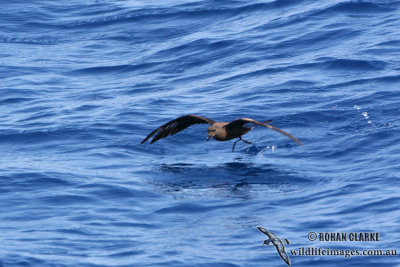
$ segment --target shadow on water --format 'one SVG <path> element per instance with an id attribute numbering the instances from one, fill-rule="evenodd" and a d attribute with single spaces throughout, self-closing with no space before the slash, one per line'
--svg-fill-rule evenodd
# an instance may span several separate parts
<path id="1" fill-rule="evenodd" d="M 169 194 L 184 193 L 188 193 L 191 197 L 195 196 L 200 197 L 207 195 L 221 197 L 250 199 L 262 192 L 284 192 L 294 190 L 307 184 L 316 183 L 313 179 L 301 177 L 298 173 L 280 169 L 279 166 L 272 164 L 257 164 L 253 162 L 245 162 L 245 159 L 239 157 L 230 162 L 222 163 L 215 165 L 184 163 L 160 164 L 156 166 L 159 175 L 153 176 L 150 183 L 158 187 L 164 192 Z"/>

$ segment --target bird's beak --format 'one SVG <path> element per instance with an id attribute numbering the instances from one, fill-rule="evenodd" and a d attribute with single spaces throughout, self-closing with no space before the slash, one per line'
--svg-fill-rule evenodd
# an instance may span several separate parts
<path id="1" fill-rule="evenodd" d="M 210 134 L 207 138 L 207 140 L 208 142 L 211 137 Z"/>

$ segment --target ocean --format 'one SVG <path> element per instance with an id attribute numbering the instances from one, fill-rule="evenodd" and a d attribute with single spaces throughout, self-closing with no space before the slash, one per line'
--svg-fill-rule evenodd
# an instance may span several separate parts
<path id="1" fill-rule="evenodd" d="M 0 266 L 216 266 L 286 266 L 274 244 L 280 239 L 293 266 L 400 266 L 400 121 L 400 1 L 384 0 L 343 1 L 339 0 L 314 1 L 310 0 L 154 1 L 129 0 L 107 1 L 24 1 L 1 1 L 0 18 L 0 153 Z M 139 144 L 150 132 L 167 122 L 189 113 L 227 122 L 244 117 L 262 121 L 272 120 L 271 124 L 292 134 L 305 144 L 301 147 L 285 136 L 260 126 L 244 136 L 252 145 L 240 141 L 232 153 L 233 140 L 225 142 L 207 141 L 207 125 L 199 124 L 154 143 Z M 270 245 L 262 245 L 269 238 L 256 228 L 261 226 L 277 236 Z M 364 236 L 379 237 L 379 240 L 365 240 Z"/>

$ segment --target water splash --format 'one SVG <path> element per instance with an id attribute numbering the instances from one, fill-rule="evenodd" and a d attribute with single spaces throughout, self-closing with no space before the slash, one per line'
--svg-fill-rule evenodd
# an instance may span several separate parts
<path id="1" fill-rule="evenodd" d="M 368 112 L 364 111 L 361 112 L 361 113 L 364 118 L 366 119 L 368 124 L 371 124 L 372 122 L 372 120 L 370 120 L 370 115 L 369 117 Z M 361 106 L 357 105 L 354 105 L 354 108 L 358 110 L 361 110 L 362 109 Z"/>

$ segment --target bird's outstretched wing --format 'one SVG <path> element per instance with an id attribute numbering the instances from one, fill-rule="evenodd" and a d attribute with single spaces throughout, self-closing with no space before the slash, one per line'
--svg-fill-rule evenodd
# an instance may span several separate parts
<path id="1" fill-rule="evenodd" d="M 145 143 L 148 139 L 155 135 L 153 139 L 151 140 L 151 144 L 159 140 L 159 139 L 167 137 L 167 136 L 176 134 L 176 133 L 181 131 L 194 124 L 206 124 L 204 123 L 213 124 L 214 120 L 206 118 L 201 116 L 195 115 L 185 115 L 168 122 L 165 124 L 156 129 L 147 136 L 141 143 L 141 144 Z"/>
<path id="2" fill-rule="evenodd" d="M 303 145 L 301 141 L 300 141 L 296 138 L 290 134 L 280 129 L 269 124 L 267 124 L 273 120 L 271 120 L 264 122 L 260 122 L 250 118 L 239 118 L 241 119 L 237 119 L 226 125 L 224 127 L 228 128 L 232 127 L 233 128 L 238 126 L 242 126 L 245 124 L 249 123 L 253 123 L 257 125 L 263 126 L 278 132 L 288 137 L 299 144 L 299 145 Z"/>
<path id="3" fill-rule="evenodd" d="M 274 244 L 279 255 L 285 263 L 286 263 L 290 266 L 291 264 L 290 259 L 286 251 L 285 247 L 280 239 L 277 240 L 279 241 Z"/>
<path id="4" fill-rule="evenodd" d="M 272 236 L 270 234 L 272 233 L 270 232 L 266 229 L 262 227 L 258 226 L 257 229 L 262 232 L 262 233 L 266 235 L 270 238 L 272 238 Z"/>

